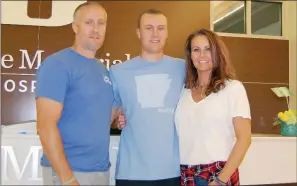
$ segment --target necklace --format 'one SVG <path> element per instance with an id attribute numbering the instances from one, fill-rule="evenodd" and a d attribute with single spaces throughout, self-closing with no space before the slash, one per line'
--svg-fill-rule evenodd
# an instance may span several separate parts
<path id="1" fill-rule="evenodd" d="M 195 91 L 197 91 L 198 95 L 199 93 L 199 88 L 200 90 L 200 97 L 203 99 L 206 97 L 205 92 L 204 90 L 206 86 L 204 85 L 198 85 Z"/>
<path id="2" fill-rule="evenodd" d="M 203 88 L 202 86 L 200 95 L 203 100 L 205 97 L 206 97 L 204 89 L 204 86 Z"/>
<path id="3" fill-rule="evenodd" d="M 198 89 L 200 88 L 201 89 L 200 94 L 201 98 L 204 99 L 206 97 L 205 92 L 205 88 L 209 85 L 206 83 L 202 84 L 198 84 L 198 83 L 196 85 Z M 198 80 L 196 81 L 198 82 Z"/>

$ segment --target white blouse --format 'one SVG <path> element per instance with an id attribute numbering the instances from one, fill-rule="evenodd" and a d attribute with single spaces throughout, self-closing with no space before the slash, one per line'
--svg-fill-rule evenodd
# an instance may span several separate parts
<path id="1" fill-rule="evenodd" d="M 179 103 L 176 110 L 175 120 L 177 131 L 179 137 L 180 159 L 180 164 L 193 165 L 212 163 L 216 161 L 227 161 L 235 142 L 235 134 L 232 119 L 237 116 L 251 119 L 249 102 L 244 85 L 239 81 L 235 80 L 226 81 L 226 87 L 217 93 L 213 93 L 197 103 L 193 101 L 191 94 L 191 90 L 187 89 L 183 90 Z"/>

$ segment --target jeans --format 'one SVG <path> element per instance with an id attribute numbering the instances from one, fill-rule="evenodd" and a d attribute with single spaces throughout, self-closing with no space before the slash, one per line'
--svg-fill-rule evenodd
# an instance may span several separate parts
<path id="1" fill-rule="evenodd" d="M 208 181 L 205 179 L 195 176 L 194 175 L 194 180 L 195 186 L 207 186 L 208 185 Z"/>

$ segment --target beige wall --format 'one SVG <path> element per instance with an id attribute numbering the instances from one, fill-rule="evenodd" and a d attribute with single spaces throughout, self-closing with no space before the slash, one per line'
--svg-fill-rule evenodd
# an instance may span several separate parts
<path id="1" fill-rule="evenodd" d="M 284 2 L 285 7 L 283 8 L 284 13 L 285 11 L 283 20 L 284 24 L 284 34 L 285 38 L 289 40 L 289 48 L 290 46 L 289 55 L 289 87 L 293 94 L 293 95 L 290 99 L 290 108 L 293 109 L 297 109 L 297 102 L 296 98 L 297 93 L 296 86 L 297 82 L 296 69 L 296 54 L 297 50 L 296 45 L 297 40 L 296 39 L 296 34 L 297 30 L 296 26 L 297 18 L 296 20 L 297 10 L 297 2 L 295 1 L 288 1 Z"/>
<path id="2" fill-rule="evenodd" d="M 288 1 L 288 11 L 289 15 L 288 22 L 288 37 L 290 41 L 290 60 L 289 69 L 290 67 L 289 74 L 289 83 L 290 89 L 293 93 L 294 95 L 291 97 L 290 102 L 290 107 L 293 109 L 297 109 L 296 102 L 297 102 L 296 97 L 297 93 L 296 88 L 297 81 L 296 70 L 296 54 L 297 50 L 296 45 L 296 33 L 297 31 L 296 26 L 297 18 L 296 20 L 297 10 L 297 2 L 295 1 Z"/>

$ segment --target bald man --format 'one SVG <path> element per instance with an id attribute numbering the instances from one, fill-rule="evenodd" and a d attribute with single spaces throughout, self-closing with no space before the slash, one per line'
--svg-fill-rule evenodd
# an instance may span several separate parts
<path id="1" fill-rule="evenodd" d="M 95 58 L 96 51 L 101 47 L 104 41 L 106 29 L 107 14 L 104 8 L 99 4 L 95 2 L 88 2 L 78 6 L 74 13 L 72 27 L 75 34 L 75 40 L 73 46 L 61 50 L 47 57 L 42 63 L 37 72 L 36 100 L 37 114 L 37 127 L 44 153 L 41 159 L 41 166 L 52 168 L 52 177 L 55 185 L 109 185 L 109 170 L 110 166 L 109 155 L 110 123 L 112 113 L 113 95 L 112 87 L 108 72 L 105 66 Z"/>

